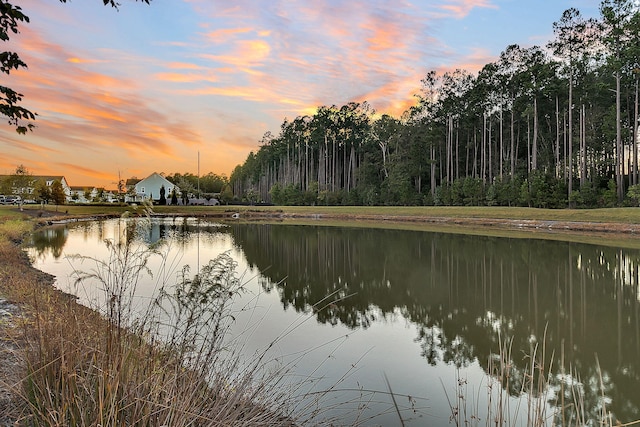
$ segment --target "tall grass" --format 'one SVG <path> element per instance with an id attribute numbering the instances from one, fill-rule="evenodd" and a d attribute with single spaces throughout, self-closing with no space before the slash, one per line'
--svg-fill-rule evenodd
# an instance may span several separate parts
<path id="1" fill-rule="evenodd" d="M 558 366 L 554 366 L 555 354 L 547 354 L 544 338 L 541 344 L 533 340 L 529 353 L 523 356 L 527 362 L 524 370 L 517 369 L 512 352 L 512 339 L 504 339 L 498 334 L 499 347 L 496 352 L 491 354 L 487 363 L 488 372 L 487 383 L 484 387 L 476 388 L 471 387 L 458 371 L 453 389 L 443 386 L 450 409 L 450 422 L 457 426 L 521 426 L 534 427 L 553 426 L 566 427 L 595 426 L 606 427 L 640 425 L 640 421 L 623 424 L 616 420 L 614 414 L 608 410 L 604 383 L 598 363 L 597 368 L 599 381 L 595 384 L 583 382 L 574 368 L 568 366 L 562 351 L 560 355 Z M 588 392 L 600 394 L 596 407 L 588 408 L 586 402 Z M 595 390 L 586 390 L 593 386 Z"/>
<path id="2" fill-rule="evenodd" d="M 32 223 L 18 219 L 12 219 L 0 222 L 0 241 L 6 241 L 14 243 L 19 243 L 24 236 L 33 229 Z"/>

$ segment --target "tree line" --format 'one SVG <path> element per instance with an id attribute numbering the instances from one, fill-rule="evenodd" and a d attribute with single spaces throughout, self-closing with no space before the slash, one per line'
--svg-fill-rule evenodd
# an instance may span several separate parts
<path id="1" fill-rule="evenodd" d="M 422 80 L 416 103 L 399 117 L 378 114 L 365 102 L 351 102 L 341 106 L 319 106 L 314 114 L 284 120 L 277 135 L 268 132 L 263 136 L 259 150 L 249 154 L 245 162 L 235 168 L 229 180 L 236 197 L 279 204 L 422 205 L 481 205 L 526 206 L 550 208 L 637 205 L 640 200 L 638 173 L 638 116 L 640 65 L 640 13 L 634 0 L 604 0 L 600 5 L 600 17 L 587 20 L 577 8 L 567 9 L 553 25 L 554 38 L 545 46 L 522 47 L 514 44 L 507 47 L 496 61 L 487 64 L 476 74 L 463 70 L 441 73 L 429 71 Z"/>

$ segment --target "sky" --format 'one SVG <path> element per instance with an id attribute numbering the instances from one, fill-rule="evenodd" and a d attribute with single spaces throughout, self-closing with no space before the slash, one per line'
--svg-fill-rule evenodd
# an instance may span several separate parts
<path id="1" fill-rule="evenodd" d="M 13 0 L 31 20 L 0 50 L 16 50 L 29 68 L 2 75 L 2 84 L 24 94 L 23 106 L 37 113 L 34 131 L 21 136 L 10 126 L 0 122 L 0 174 L 9 174 L 22 164 L 34 175 L 63 175 L 71 186 L 97 186 L 115 190 L 118 178 L 143 178 L 154 172 L 229 175 L 252 151 L 256 152 L 266 131 L 277 135 L 284 120 L 315 112 L 317 107 L 367 101 L 376 112 L 398 116 L 415 102 L 421 80 L 430 71 L 446 72 L 460 68 L 475 73 L 486 64 L 495 61 L 508 45 L 543 46 L 554 38 L 553 25 L 567 8 L 575 7 L 586 17 L 598 17 L 600 0 L 306 0 L 152 0 L 150 5 L 130 0 L 121 0 L 119 10 L 104 6 L 101 0 L 69 0 L 65 5 L 55 0 Z"/>

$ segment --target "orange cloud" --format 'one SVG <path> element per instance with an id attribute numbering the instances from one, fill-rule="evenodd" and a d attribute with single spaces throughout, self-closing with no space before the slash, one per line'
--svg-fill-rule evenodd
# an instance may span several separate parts
<path id="1" fill-rule="evenodd" d="M 71 57 L 67 59 L 68 62 L 76 64 L 94 64 L 98 63 L 105 62 L 105 61 L 94 59 L 83 59 L 75 57 Z"/>
<path id="2" fill-rule="evenodd" d="M 73 175 L 78 174 L 84 176 L 91 177 L 99 180 L 103 182 L 105 181 L 112 180 L 118 176 L 111 173 L 106 173 L 102 171 L 97 170 L 64 162 L 57 162 L 56 164 L 65 170 L 70 171 Z"/>

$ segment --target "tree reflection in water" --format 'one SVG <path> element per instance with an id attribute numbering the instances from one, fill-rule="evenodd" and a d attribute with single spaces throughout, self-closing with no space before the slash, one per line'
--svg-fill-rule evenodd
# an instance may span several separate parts
<path id="1" fill-rule="evenodd" d="M 330 324 L 341 323 L 351 328 L 366 328 L 379 318 L 399 312 L 418 327 L 418 341 L 423 357 L 432 365 L 439 361 L 465 366 L 477 360 L 485 366 L 491 354 L 499 350 L 498 335 L 512 337 L 515 368 L 525 377 L 527 358 L 535 343 L 544 344 L 547 355 L 555 355 L 554 367 L 558 373 L 562 355 L 573 370 L 572 377 L 558 375 L 550 379 L 552 387 L 569 392 L 561 383 L 579 379 L 584 385 L 585 408 L 596 420 L 601 400 L 600 373 L 610 402 L 606 407 L 622 421 L 640 419 L 640 309 L 638 279 L 640 252 L 636 250 L 545 240 L 498 238 L 480 236 L 389 230 L 253 224 L 231 226 L 234 239 L 244 252 L 248 261 L 269 278 L 263 285 L 266 291 L 277 291 L 284 307 L 294 306 L 297 311 L 308 312 L 314 303 L 335 292 L 335 299 L 354 294 L 342 302 L 316 314 L 318 321 Z M 520 392 L 518 383 L 514 382 L 509 393 L 515 394 Z M 597 370 L 596 357 L 599 361 L 601 371 Z"/>

